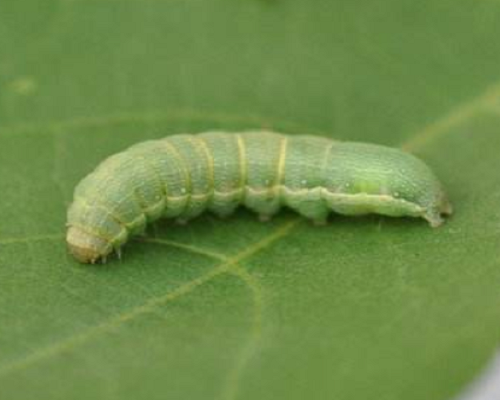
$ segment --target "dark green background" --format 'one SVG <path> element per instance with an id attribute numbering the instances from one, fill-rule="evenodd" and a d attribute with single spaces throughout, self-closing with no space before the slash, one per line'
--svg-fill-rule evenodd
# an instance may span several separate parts
<path id="1" fill-rule="evenodd" d="M 58 0 L 1 1 L 0 6 L 0 399 L 222 399 L 446 400 L 457 393 L 485 366 L 500 339 L 500 0 Z M 63 239 L 65 215 L 75 184 L 103 158 L 138 141 L 186 131 L 261 128 L 297 133 L 315 133 L 340 139 L 365 141 L 401 146 L 423 157 L 444 181 L 457 213 L 444 227 L 433 231 L 424 222 L 373 217 L 361 219 L 333 217 L 329 226 L 318 228 L 286 211 L 269 224 L 258 223 L 254 215 L 244 211 L 225 221 L 207 215 L 182 228 L 165 221 L 125 249 L 123 260 L 100 266 L 80 266 L 67 255 Z"/>

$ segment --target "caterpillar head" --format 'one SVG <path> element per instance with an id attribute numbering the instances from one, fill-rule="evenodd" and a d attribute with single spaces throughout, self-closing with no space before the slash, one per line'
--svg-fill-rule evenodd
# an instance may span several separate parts
<path id="1" fill-rule="evenodd" d="M 94 264 L 100 260 L 105 260 L 106 256 L 110 254 L 113 250 L 111 244 L 104 239 L 93 234 L 89 233 L 78 227 L 70 226 L 68 228 L 66 239 L 69 251 L 80 263 L 90 263 Z"/>

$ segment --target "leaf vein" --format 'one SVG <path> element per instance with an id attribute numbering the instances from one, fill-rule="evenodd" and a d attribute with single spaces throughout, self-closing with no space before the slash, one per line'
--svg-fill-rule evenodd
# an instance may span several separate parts
<path id="1" fill-rule="evenodd" d="M 491 112 L 494 107 L 500 99 L 500 80 L 490 85 L 478 96 L 454 108 L 443 117 L 428 125 L 418 132 L 409 140 L 400 146 L 405 150 L 412 151 L 425 145 L 432 141 L 434 141 L 443 135 L 447 134 L 451 129 L 459 126 L 471 119 L 481 112 Z"/>
<path id="2" fill-rule="evenodd" d="M 223 262 L 206 273 L 192 280 L 169 293 L 152 299 L 99 325 L 95 326 L 75 335 L 43 348 L 20 359 L 0 366 L 0 378 L 11 373 L 25 369 L 39 362 L 50 358 L 71 350 L 95 338 L 114 330 L 138 317 L 151 312 L 157 307 L 164 305 L 192 292 L 198 287 L 212 280 L 218 276 L 229 271 L 237 266 L 239 262 L 252 256 L 288 234 L 301 220 L 296 218 L 284 224 L 273 232 L 234 256 L 228 258 Z"/>

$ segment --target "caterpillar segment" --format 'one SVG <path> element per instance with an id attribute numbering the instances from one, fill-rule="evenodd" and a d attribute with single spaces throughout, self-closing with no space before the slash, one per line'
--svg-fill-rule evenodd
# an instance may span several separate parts
<path id="1" fill-rule="evenodd" d="M 109 254 L 120 249 L 132 236 L 142 233 L 148 223 L 163 218 L 172 218 L 182 223 L 190 220 L 207 211 L 227 218 L 241 205 L 258 213 L 260 220 L 268 220 L 284 206 L 290 208 L 319 225 L 325 224 L 330 212 L 353 216 L 375 213 L 392 217 L 407 217 L 424 218 L 433 228 L 442 225 L 444 215 L 452 214 L 452 208 L 440 182 L 428 166 L 415 156 L 400 150 L 373 144 L 333 141 L 324 137 L 305 135 L 288 135 L 267 131 L 249 131 L 240 133 L 212 132 L 174 135 L 163 139 L 142 142 L 106 159 L 76 186 L 73 202 L 68 212 L 67 243 L 70 251 L 79 262 L 88 263 L 105 260 Z"/>

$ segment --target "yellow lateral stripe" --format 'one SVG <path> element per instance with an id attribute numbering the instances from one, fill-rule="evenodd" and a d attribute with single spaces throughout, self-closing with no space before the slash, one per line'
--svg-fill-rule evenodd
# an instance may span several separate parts
<path id="1" fill-rule="evenodd" d="M 285 169 L 286 154 L 287 152 L 288 138 L 285 136 L 281 138 L 280 148 L 278 166 L 277 176 L 275 182 L 275 186 L 277 186 L 276 192 L 275 195 L 278 196 L 279 194 L 279 187 L 283 185 L 284 181 Z"/>
<path id="2" fill-rule="evenodd" d="M 206 156 L 207 160 L 207 168 L 208 166 L 207 176 L 208 188 L 209 190 L 207 194 L 209 198 L 213 197 L 215 190 L 215 175 L 214 158 L 212 153 L 206 141 L 200 136 L 196 136 L 197 142 L 203 150 Z M 194 140 L 193 143 L 194 145 Z"/>
<path id="3" fill-rule="evenodd" d="M 181 168 L 180 168 L 183 172 L 186 184 L 185 193 L 186 203 L 184 209 L 185 210 L 189 203 L 192 189 L 191 176 L 190 171 L 189 171 L 184 158 L 176 146 L 167 139 L 166 140 L 162 140 L 162 142 L 169 151 L 174 154 L 174 156 L 177 160 Z M 167 196 L 167 202 L 166 209 L 168 209 L 168 204 L 169 196 Z M 185 197 L 183 196 L 177 196 L 180 197 Z"/>

